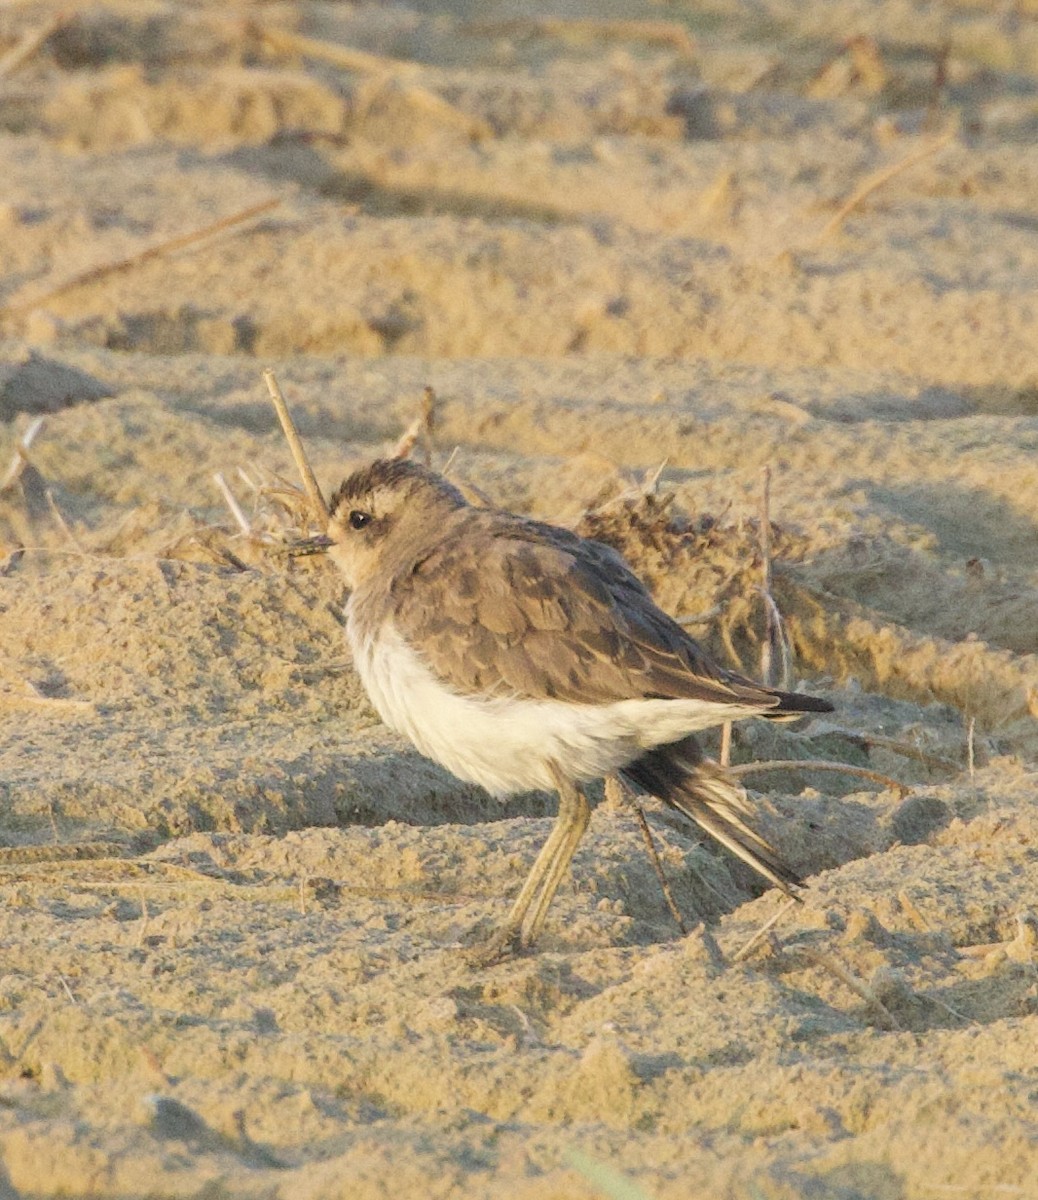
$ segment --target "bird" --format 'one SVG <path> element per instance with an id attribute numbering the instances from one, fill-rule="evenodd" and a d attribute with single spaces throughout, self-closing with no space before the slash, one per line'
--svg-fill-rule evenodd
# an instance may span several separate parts
<path id="1" fill-rule="evenodd" d="M 801 714 L 833 711 L 825 699 L 766 687 L 717 664 L 686 630 L 656 605 L 648 589 L 615 549 L 556 525 L 468 501 L 459 488 L 433 470 L 407 458 L 379 459 L 349 475 L 332 496 L 326 533 L 310 539 L 312 550 L 325 550 L 346 581 L 345 632 L 360 679 L 383 722 L 457 777 L 501 796 L 539 789 L 558 792 L 558 816 L 502 924 L 482 946 L 483 962 L 532 948 L 591 817 L 584 785 L 612 774 L 673 807 L 790 896 L 802 883 L 751 824 L 753 810 L 743 789 L 701 751 L 696 733 L 741 718 L 794 719 Z"/>

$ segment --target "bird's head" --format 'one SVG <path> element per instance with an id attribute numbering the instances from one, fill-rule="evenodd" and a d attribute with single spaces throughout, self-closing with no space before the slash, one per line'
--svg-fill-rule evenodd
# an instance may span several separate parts
<path id="1" fill-rule="evenodd" d="M 398 570 L 419 559 L 441 539 L 455 512 L 467 506 L 462 494 L 442 476 L 408 459 L 380 459 L 347 478 L 332 497 L 326 549 L 352 591 L 361 586 L 377 572 Z"/>

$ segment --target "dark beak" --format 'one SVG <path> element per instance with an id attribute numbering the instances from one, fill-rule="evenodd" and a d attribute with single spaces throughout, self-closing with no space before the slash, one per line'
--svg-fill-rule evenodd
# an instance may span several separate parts
<path id="1" fill-rule="evenodd" d="M 326 552 L 333 543 L 333 539 L 323 534 L 300 540 L 291 544 L 288 549 L 289 553 L 294 556 L 307 556 Z"/>

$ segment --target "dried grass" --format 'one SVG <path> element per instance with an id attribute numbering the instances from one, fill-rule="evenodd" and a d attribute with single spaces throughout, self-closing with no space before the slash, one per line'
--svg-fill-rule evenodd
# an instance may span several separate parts
<path id="1" fill-rule="evenodd" d="M 270 198 L 191 231 L 146 247 L 127 256 L 88 268 L 41 292 L 22 299 L 17 298 L 0 308 L 0 321 L 28 313 L 73 290 L 124 272 L 149 261 L 164 257 L 208 239 L 231 228 L 251 220 L 277 207 L 282 201 L 278 198 Z"/>
<path id="2" fill-rule="evenodd" d="M 69 13 L 58 11 L 37 26 L 28 30 L 19 40 L 0 60 L 0 80 L 7 80 L 32 60 L 53 34 L 65 25 L 70 19 Z"/>
<path id="3" fill-rule="evenodd" d="M 535 17 L 503 20 L 483 20 L 470 23 L 466 28 L 471 32 L 490 35 L 546 36 L 569 41 L 588 41 L 595 42 L 619 40 L 663 47 L 675 51 L 681 58 L 691 61 L 697 57 L 697 46 L 693 37 L 685 26 L 677 21 L 617 19 L 589 19 L 554 17 Z"/>
<path id="4" fill-rule="evenodd" d="M 958 130 L 952 129 L 893 163 L 870 175 L 840 207 L 817 236 L 817 243 L 826 240 L 840 229 L 848 217 L 872 195 L 889 182 L 912 167 L 939 152 L 956 139 Z"/>

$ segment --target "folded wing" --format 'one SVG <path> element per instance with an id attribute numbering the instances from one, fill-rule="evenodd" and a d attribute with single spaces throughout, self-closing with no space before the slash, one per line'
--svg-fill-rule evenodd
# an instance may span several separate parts
<path id="1" fill-rule="evenodd" d="M 472 509 L 459 531 L 392 584 L 391 604 L 397 627 L 412 645 L 420 644 L 428 666 L 455 690 L 594 704 L 639 698 L 693 699 L 732 705 L 733 710 L 765 708 L 780 713 L 828 709 L 825 702 L 773 691 L 718 666 L 678 624 L 664 614 L 620 556 L 608 547 L 558 529 L 491 510 Z"/>

